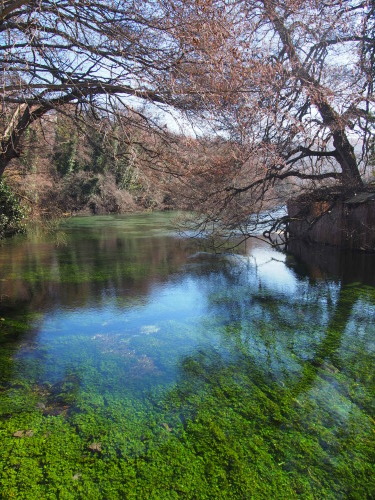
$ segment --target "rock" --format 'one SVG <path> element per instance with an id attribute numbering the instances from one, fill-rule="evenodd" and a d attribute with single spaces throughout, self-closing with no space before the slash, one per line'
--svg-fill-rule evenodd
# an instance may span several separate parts
<path id="1" fill-rule="evenodd" d="M 89 445 L 88 444 L 88 449 L 95 452 L 99 452 L 98 453 L 102 451 L 101 444 L 100 442 L 94 442 Z"/>
<path id="2" fill-rule="evenodd" d="M 150 335 L 151 334 L 156 333 L 161 329 L 155 325 L 146 325 L 142 327 L 141 328 L 140 330 L 142 334 Z"/>
<path id="3" fill-rule="evenodd" d="M 21 438 L 26 437 L 32 437 L 34 434 L 33 430 L 29 429 L 31 430 L 19 430 L 13 433 L 13 437 Z"/>
<path id="4" fill-rule="evenodd" d="M 24 437 L 24 433 L 25 431 L 20 430 L 18 431 L 17 431 L 13 433 L 13 437 L 21 438 Z"/>
<path id="5" fill-rule="evenodd" d="M 52 406 L 45 407 L 42 414 L 52 416 L 66 415 L 67 411 L 69 410 L 69 406 L 67 405 L 62 406 L 56 405 Z"/>

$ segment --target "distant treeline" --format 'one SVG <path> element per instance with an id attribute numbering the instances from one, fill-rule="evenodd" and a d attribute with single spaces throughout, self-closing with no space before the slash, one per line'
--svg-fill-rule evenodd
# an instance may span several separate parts
<path id="1" fill-rule="evenodd" d="M 89 111 L 83 112 L 78 115 L 72 115 L 68 113 L 51 113 L 45 116 L 26 131 L 21 148 L 22 153 L 5 176 L 5 184 L 21 202 L 29 216 L 59 216 L 64 214 L 85 213 L 89 214 L 108 213 L 120 213 L 148 208 L 159 209 L 171 208 L 173 204 L 170 194 L 162 189 L 159 176 L 157 183 L 152 170 L 143 167 L 158 157 L 156 140 L 144 132 L 140 122 L 139 127 L 129 126 L 126 114 L 115 120 L 95 115 Z"/>

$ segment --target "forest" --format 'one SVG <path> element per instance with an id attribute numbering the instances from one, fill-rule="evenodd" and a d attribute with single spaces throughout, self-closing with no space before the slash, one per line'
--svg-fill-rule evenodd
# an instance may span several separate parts
<path id="1" fill-rule="evenodd" d="M 366 0 L 340 1 L 259 0 L 254 2 L 215 0 L 153 0 L 136 4 L 131 1 L 2 1 L 1 17 L 2 107 L 0 119 L 2 136 L 0 171 L 5 198 L 10 188 L 29 217 L 55 214 L 120 212 L 148 208 L 193 208 L 202 214 L 198 222 L 205 227 L 240 228 L 250 236 L 265 220 L 259 215 L 286 203 L 289 199 L 325 188 L 348 198 L 358 191 L 372 189 L 374 154 L 374 3 Z M 270 219 L 276 228 L 286 222 Z"/>
<path id="2" fill-rule="evenodd" d="M 136 5 L 129 1 L 93 2 L 3 1 L 1 17 L 2 109 L 0 118 L 2 134 L 0 168 L 4 201 L 2 212 L 4 234 L 15 231 L 22 212 L 29 217 L 85 213 L 109 213 L 143 209 L 192 208 L 200 214 L 197 231 L 214 227 L 241 230 L 246 236 L 270 227 L 279 231 L 288 219 L 263 215 L 297 197 L 312 199 L 325 188 L 325 201 L 347 198 L 358 192 L 372 190 L 374 155 L 374 3 L 369 1 L 336 1 L 332 2 L 287 0 L 239 1 L 149 1 Z M 21 207 L 11 208 L 17 198 Z"/>

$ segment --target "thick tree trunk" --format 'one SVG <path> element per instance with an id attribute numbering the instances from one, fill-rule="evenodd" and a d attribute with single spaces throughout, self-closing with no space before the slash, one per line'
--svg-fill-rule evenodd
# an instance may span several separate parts
<path id="1" fill-rule="evenodd" d="M 337 153 L 336 158 L 341 167 L 343 176 L 342 183 L 349 188 L 361 189 L 363 186 L 363 182 L 360 175 L 356 158 L 354 153 L 354 149 L 347 138 L 345 132 L 341 130 L 338 130 L 333 133 L 333 143 Z"/>
<path id="2" fill-rule="evenodd" d="M 339 116 L 328 103 L 321 91 L 318 91 L 315 95 L 315 102 L 323 119 L 323 123 L 332 130 L 333 143 L 336 153 L 335 157 L 340 165 L 342 172 L 342 183 L 349 188 L 358 189 L 363 188 L 363 182 L 359 173 L 357 161 L 353 147 L 350 143 L 343 127 Z M 314 82 L 311 83 L 315 88 L 318 84 Z"/>

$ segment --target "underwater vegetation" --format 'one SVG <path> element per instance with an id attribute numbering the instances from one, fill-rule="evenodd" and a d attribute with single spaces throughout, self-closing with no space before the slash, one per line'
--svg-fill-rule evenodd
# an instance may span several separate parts
<path id="1" fill-rule="evenodd" d="M 118 228 L 101 236 L 89 224 L 79 237 L 74 226 L 65 228 L 68 247 L 24 239 L 13 242 L 15 260 L 6 266 L 0 286 L 2 297 L 0 326 L 0 497 L 6 499 L 269 499 L 369 499 L 375 497 L 374 380 L 375 288 L 361 283 L 344 283 L 333 278 L 316 280 L 288 268 L 280 255 L 277 262 L 258 256 L 258 266 L 249 265 L 241 256 L 216 262 L 212 259 L 189 259 L 191 248 L 173 236 L 127 232 L 117 219 Z M 93 281 L 50 278 L 30 280 L 30 270 L 44 260 L 62 271 L 69 247 L 69 261 L 85 262 L 87 270 L 93 269 Z M 134 259 L 144 260 L 148 274 L 135 271 Z M 128 217 L 123 224 L 138 226 L 144 219 Z M 94 257 L 93 240 L 102 251 L 101 256 Z M 107 278 L 100 283 L 94 276 L 107 272 Z M 113 256 L 110 271 L 104 269 Z M 122 272 L 130 264 L 132 274 Z M 146 219 L 152 228 L 152 215 Z"/>

